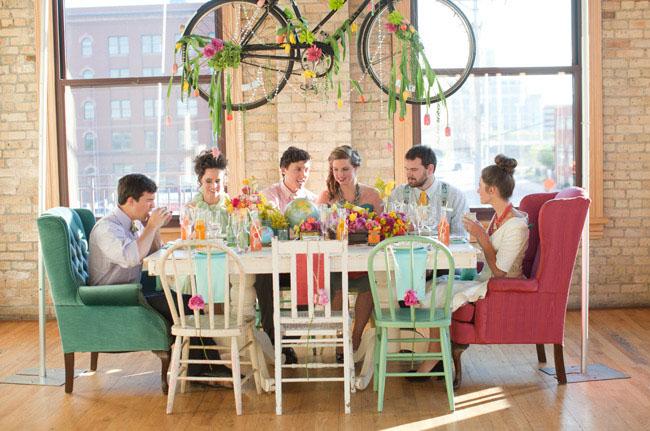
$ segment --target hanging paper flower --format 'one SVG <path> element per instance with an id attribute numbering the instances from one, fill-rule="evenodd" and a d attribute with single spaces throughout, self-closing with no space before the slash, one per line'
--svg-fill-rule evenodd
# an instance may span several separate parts
<path id="1" fill-rule="evenodd" d="M 310 70 L 305 70 L 302 75 L 303 75 L 303 78 L 308 79 L 314 78 L 316 77 L 316 73 L 314 71 Z"/>
<path id="2" fill-rule="evenodd" d="M 203 50 L 203 55 L 206 57 L 211 58 L 219 52 L 223 50 L 224 48 L 224 43 L 221 39 L 215 38 L 213 38 L 210 43 L 205 46 Z"/>
<path id="3" fill-rule="evenodd" d="M 425 113 L 423 121 L 425 126 L 429 126 L 431 122 L 430 114 L 429 113 Z"/>
<path id="4" fill-rule="evenodd" d="M 165 119 L 165 123 L 167 127 L 171 127 L 172 125 L 172 119 L 171 115 L 167 115 Z"/>
<path id="5" fill-rule="evenodd" d="M 172 74 L 174 74 L 175 75 L 178 71 L 178 64 L 174 63 L 172 66 Z"/>
<path id="6" fill-rule="evenodd" d="M 283 48 L 286 54 L 290 54 L 291 49 L 291 45 L 287 43 L 285 43 L 281 45 Z"/>
<path id="7" fill-rule="evenodd" d="M 319 288 L 317 293 L 315 294 L 314 303 L 317 305 L 326 305 L 329 303 L 329 299 L 325 290 L 326 289 Z"/>
<path id="8" fill-rule="evenodd" d="M 393 150 L 393 144 L 392 142 L 388 142 L 386 146 L 388 152 L 392 152 Z"/>
<path id="9" fill-rule="evenodd" d="M 185 24 L 181 24 L 179 27 L 179 30 L 181 34 L 184 32 L 186 27 L 185 28 Z"/>
<path id="10" fill-rule="evenodd" d="M 445 135 L 446 137 L 450 137 L 451 135 L 451 129 L 448 125 L 446 128 L 445 126 Z"/>
<path id="11" fill-rule="evenodd" d="M 190 85 L 188 81 L 184 81 L 182 87 L 183 91 L 185 92 L 189 90 Z"/>
<path id="12" fill-rule="evenodd" d="M 412 26 L 409 26 L 409 30 L 411 33 L 415 33 L 416 30 L 414 26 L 410 25 Z"/>
<path id="13" fill-rule="evenodd" d="M 232 121 L 233 119 L 233 115 L 232 113 L 228 113 L 226 116 L 226 120 L 228 121 Z"/>
<path id="14" fill-rule="evenodd" d="M 315 62 L 321 59 L 323 53 L 321 49 L 315 45 L 310 46 L 312 47 L 307 48 L 306 52 L 306 56 L 307 60 L 311 62 Z"/>
<path id="15" fill-rule="evenodd" d="M 193 93 L 194 97 L 199 97 L 199 93 L 200 94 L 198 89 L 195 89 Z"/>
<path id="16" fill-rule="evenodd" d="M 390 23 L 386 23 L 385 25 L 385 29 L 390 33 L 394 33 L 398 30 L 398 26 L 396 24 Z"/>
<path id="17" fill-rule="evenodd" d="M 340 110 L 343 106 L 343 102 L 342 99 L 338 98 L 340 99 L 337 99 L 337 106 Z"/>
<path id="18" fill-rule="evenodd" d="M 417 305 L 419 302 L 416 291 L 412 289 L 410 289 L 405 292 L 404 301 L 405 305 L 410 307 L 411 306 Z"/>
<path id="19" fill-rule="evenodd" d="M 366 99 L 364 95 L 362 94 L 360 95 L 359 96 L 359 100 L 361 103 L 365 103 L 366 101 Z"/>
<path id="20" fill-rule="evenodd" d="M 193 295 L 188 302 L 188 308 L 189 308 L 194 311 L 199 310 L 203 310 L 205 307 L 205 303 L 201 295 Z"/>
<path id="21" fill-rule="evenodd" d="M 400 28 L 402 31 L 406 31 L 408 29 L 408 25 L 406 24 L 402 24 L 400 27 Z"/>
<path id="22" fill-rule="evenodd" d="M 212 156 L 216 159 L 218 159 L 221 153 L 218 147 L 213 147 L 211 150 Z"/>
<path id="23" fill-rule="evenodd" d="M 285 40 L 285 36 L 283 35 L 276 35 L 276 42 L 280 44 L 284 42 Z"/>
<path id="24" fill-rule="evenodd" d="M 358 24 L 357 26 L 356 22 L 353 22 L 350 26 L 350 30 L 353 34 L 354 33 L 358 30 Z"/>
<path id="25" fill-rule="evenodd" d="M 266 1 L 267 0 L 258 0 L 256 4 L 258 8 L 260 8 L 264 6 Z"/>
<path id="26" fill-rule="evenodd" d="M 405 118 L 401 116 L 399 118 L 399 122 L 404 122 L 405 120 Z"/>
<path id="27" fill-rule="evenodd" d="M 290 44 L 294 44 L 296 43 L 296 39 L 294 34 L 292 32 L 289 36 L 289 40 Z"/>
<path id="28" fill-rule="evenodd" d="M 406 100 L 410 96 L 410 92 L 408 90 L 404 90 L 402 94 L 402 98 Z"/>

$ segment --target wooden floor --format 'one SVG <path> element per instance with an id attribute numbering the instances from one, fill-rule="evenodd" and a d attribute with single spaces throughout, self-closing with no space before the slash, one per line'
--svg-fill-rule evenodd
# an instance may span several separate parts
<path id="1" fill-rule="evenodd" d="M 160 392 L 158 359 L 152 353 L 100 354 L 98 372 L 76 378 L 73 395 L 66 395 L 62 387 L 0 385 L 0 430 L 25 429 L 242 429 L 260 430 L 275 429 L 353 429 L 357 431 L 372 429 L 428 429 L 438 427 L 453 429 L 650 429 L 650 309 L 593 310 L 591 316 L 590 363 L 599 362 L 627 373 L 632 379 L 570 384 L 559 388 L 553 378 L 539 372 L 534 346 L 471 346 L 463 356 L 465 374 L 462 388 L 456 392 L 457 411 L 450 415 L 442 382 L 410 383 L 398 378 L 388 379 L 384 413 L 376 414 L 376 397 L 371 388 L 352 395 L 352 415 L 343 414 L 343 390 L 335 383 L 297 384 L 284 386 L 284 415 L 278 418 L 274 413 L 274 394 L 257 395 L 252 384 L 247 384 L 244 395 L 244 416 L 236 417 L 232 390 L 194 387 L 187 394 L 177 394 L 174 415 L 165 415 L 165 398 Z M 37 322 L 0 322 L 0 376 L 7 376 L 26 367 L 38 366 Z M 578 364 L 580 340 L 580 314 L 573 311 L 568 314 L 565 352 L 567 365 Z M 47 328 L 48 366 L 62 368 L 63 362 L 56 324 L 49 321 Z M 88 367 L 89 354 L 77 355 L 77 367 Z M 552 349 L 547 346 L 547 357 L 552 361 Z"/>

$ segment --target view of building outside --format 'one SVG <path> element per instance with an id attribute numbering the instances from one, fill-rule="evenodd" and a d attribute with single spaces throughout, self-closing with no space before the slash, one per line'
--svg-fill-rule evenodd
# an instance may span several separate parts
<path id="1" fill-rule="evenodd" d="M 448 120 L 441 106 L 440 121 L 436 121 L 436 107 L 431 107 L 431 125 L 421 127 L 422 144 L 433 146 L 438 156 L 437 176 L 464 191 L 470 206 L 480 206 L 477 190 L 481 168 L 494 163 L 494 157 L 500 153 L 517 159 L 518 165 L 515 174 L 516 186 L 512 200 L 516 205 L 526 194 L 554 190 L 575 184 L 575 149 L 573 123 L 573 104 L 574 84 L 572 75 L 564 73 L 548 74 L 487 75 L 471 75 L 461 89 L 447 100 L 449 114 Z M 572 66 L 571 2 L 564 0 L 540 1 L 532 0 L 457 0 L 456 4 L 461 8 L 471 22 L 476 38 L 477 54 L 474 68 L 545 67 Z M 431 26 L 422 25 L 428 20 L 427 10 L 432 4 L 426 0 L 418 0 L 418 12 L 420 31 L 427 44 L 436 36 Z M 449 50 L 454 50 L 453 40 L 445 40 Z M 452 131 L 449 137 L 444 133 L 447 123 Z"/>
<path id="2" fill-rule="evenodd" d="M 180 102 L 177 87 L 166 107 L 167 84 L 125 85 L 117 81 L 112 86 L 68 87 L 65 95 L 70 205 L 91 208 L 98 217 L 109 212 L 116 204 L 115 190 L 118 178 L 127 173 L 144 173 L 158 183 L 158 205 L 165 205 L 176 211 L 182 203 L 187 202 L 196 188 L 196 178 L 193 172 L 192 160 L 199 151 L 212 146 L 212 132 L 207 102 L 193 98 L 184 103 Z M 69 0 L 64 3 L 66 79 L 82 79 L 169 76 L 174 59 L 172 54 L 175 44 L 181 33 L 180 26 L 187 23 L 201 4 L 196 2 L 133 1 L 127 2 L 118 0 L 86 2 Z M 172 126 L 165 126 L 165 116 L 172 116 Z"/>

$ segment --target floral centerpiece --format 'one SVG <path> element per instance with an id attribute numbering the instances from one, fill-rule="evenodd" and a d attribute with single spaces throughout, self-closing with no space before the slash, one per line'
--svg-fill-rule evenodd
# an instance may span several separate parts
<path id="1" fill-rule="evenodd" d="M 409 222 L 405 213 L 396 211 L 386 212 L 379 214 L 360 207 L 347 203 L 343 207 L 346 211 L 346 224 L 349 234 L 349 239 L 350 243 L 359 243 L 368 241 L 368 233 L 378 233 L 381 239 L 389 238 L 394 236 L 405 235 L 408 231 Z"/>
<path id="2" fill-rule="evenodd" d="M 310 238 L 320 237 L 321 233 L 321 225 L 320 221 L 313 217 L 309 217 L 298 225 L 294 226 L 294 232 L 295 236 L 301 239 Z"/>
<path id="3" fill-rule="evenodd" d="M 287 219 L 279 210 L 269 203 L 266 197 L 261 193 L 257 191 L 257 182 L 254 176 L 243 180 L 243 186 L 239 195 L 232 198 L 226 207 L 228 212 L 231 214 L 237 210 L 245 212 L 256 212 L 262 224 L 270 227 L 276 232 L 283 229 L 287 229 L 288 225 Z"/>

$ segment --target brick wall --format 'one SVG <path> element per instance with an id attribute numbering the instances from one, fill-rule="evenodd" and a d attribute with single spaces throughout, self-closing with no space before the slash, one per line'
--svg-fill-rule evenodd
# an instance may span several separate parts
<path id="1" fill-rule="evenodd" d="M 34 219 L 37 212 L 38 198 L 38 127 L 37 72 L 35 66 L 34 17 L 34 5 L 32 1 L 0 1 L 0 317 L 34 315 L 36 311 L 37 295 L 37 256 L 37 237 Z"/>
<path id="2" fill-rule="evenodd" d="M 604 151 L 604 169 L 605 215 L 610 221 L 605 230 L 603 239 L 592 241 L 591 275 L 592 287 L 591 302 L 593 306 L 650 305 L 650 297 L 650 209 L 650 135 L 650 51 L 650 5 L 648 1 L 605 1 L 603 5 Z M 37 291 L 36 251 L 37 175 L 37 74 L 35 69 L 34 6 L 32 1 L 0 0 L 0 233 L 0 317 L 32 317 L 36 315 Z M 336 108 L 335 97 L 305 100 L 297 87 L 300 77 L 293 76 L 293 88 L 286 88 L 275 102 L 245 114 L 245 133 L 246 175 L 256 175 L 262 187 L 279 179 L 277 164 L 281 153 L 290 143 L 302 146 L 313 154 L 315 161 L 309 188 L 315 191 L 322 189 L 327 172 L 326 156 L 335 145 L 350 144 L 359 149 L 365 161 L 359 173 L 362 181 L 373 182 L 377 174 L 389 179 L 393 170 L 393 154 L 386 149 L 392 133 L 376 87 L 360 73 L 354 46 L 343 66 L 343 75 L 362 81 L 368 102 L 362 104 L 346 83 L 344 87 L 344 107 Z M 307 19 L 321 14 L 327 3 L 320 0 L 302 0 L 300 4 L 311 9 Z M 573 306 L 579 305 L 578 270 L 569 302 Z M 353 10 L 361 0 L 354 0 L 347 7 Z"/>
<path id="3" fill-rule="evenodd" d="M 604 200 L 605 216 L 610 220 L 604 231 L 604 238 L 591 242 L 591 303 L 595 306 L 650 305 L 650 91 L 650 1 L 616 1 L 604 0 L 602 4 L 603 58 L 604 166 Z M 571 304 L 577 304 L 579 299 L 579 289 L 573 289 Z"/>

